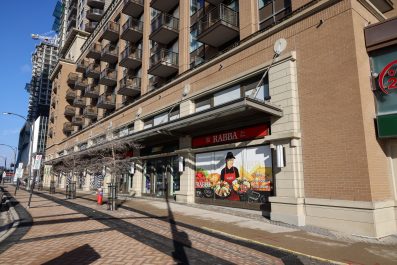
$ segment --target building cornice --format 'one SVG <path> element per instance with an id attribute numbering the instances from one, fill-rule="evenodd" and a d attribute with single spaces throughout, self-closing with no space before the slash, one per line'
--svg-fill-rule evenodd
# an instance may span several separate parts
<path id="1" fill-rule="evenodd" d="M 62 68 L 62 64 L 60 63 L 74 64 L 74 62 L 73 61 L 61 58 L 62 59 L 58 59 L 57 63 L 54 68 L 49 77 L 49 78 L 52 82 L 55 78 L 55 77 L 61 69 Z"/>

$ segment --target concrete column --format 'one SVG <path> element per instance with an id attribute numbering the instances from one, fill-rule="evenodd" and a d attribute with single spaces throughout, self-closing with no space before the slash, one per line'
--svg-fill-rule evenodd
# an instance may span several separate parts
<path id="1" fill-rule="evenodd" d="M 276 140 L 271 142 L 273 149 L 277 145 L 282 145 L 285 150 L 286 166 L 278 169 L 275 161 L 273 168 L 275 184 L 275 197 L 270 198 L 272 208 L 271 215 L 271 219 L 274 220 L 301 226 L 305 225 L 304 196 L 303 166 L 302 161 L 301 139 L 286 139 L 282 140 Z M 288 132 L 292 132 L 299 136 L 300 132 L 300 122 L 298 92 L 296 73 L 296 63 L 291 61 L 287 61 L 276 65 L 269 70 L 269 93 L 271 97 L 271 103 L 280 106 L 283 110 L 284 117 L 271 119 L 272 136 Z M 273 156 L 276 157 L 275 151 Z"/>
<path id="2" fill-rule="evenodd" d="M 195 189 L 195 156 L 189 151 L 179 154 L 184 157 L 185 166 L 180 178 L 180 191 L 175 192 L 177 201 L 180 202 L 190 203 L 194 203 Z M 191 147 L 191 136 L 180 137 L 180 149 L 187 149 Z"/>
<path id="3" fill-rule="evenodd" d="M 135 161 L 135 171 L 133 177 L 133 185 L 132 190 L 131 192 L 133 196 L 138 197 L 142 196 L 142 192 L 143 174 L 143 161 L 140 159 L 139 159 Z M 134 150 L 134 156 L 140 156 L 140 151 L 138 150 Z"/>
<path id="4" fill-rule="evenodd" d="M 258 0 L 240 0 L 239 3 L 239 10 L 240 32 L 240 40 L 241 40 L 249 36 L 259 30 L 259 13 Z"/>
<path id="5" fill-rule="evenodd" d="M 194 110 L 195 106 L 193 101 L 191 100 L 185 100 L 187 101 L 183 101 L 180 105 L 180 117 L 183 117 L 188 115 L 194 113 Z"/>
<path id="6" fill-rule="evenodd" d="M 144 125 L 144 122 L 143 121 L 139 119 L 140 120 L 135 120 L 134 125 L 134 131 L 137 132 L 143 129 Z"/>
<path id="7" fill-rule="evenodd" d="M 180 74 L 186 71 L 191 67 L 189 62 L 190 58 L 190 1 L 180 1 L 179 10 L 179 66 L 179 74 Z"/>

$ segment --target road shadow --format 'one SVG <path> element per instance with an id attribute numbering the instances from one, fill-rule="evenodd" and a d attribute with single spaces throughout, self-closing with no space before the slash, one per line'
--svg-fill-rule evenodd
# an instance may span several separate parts
<path id="1" fill-rule="evenodd" d="M 190 248 L 192 247 L 192 242 L 191 242 L 187 233 L 183 231 L 178 231 L 176 223 L 174 219 L 174 216 L 171 209 L 168 197 L 166 195 L 166 202 L 167 206 L 168 218 L 170 224 L 170 228 L 172 235 L 174 250 L 172 253 L 173 258 L 177 264 L 190 264 L 187 256 L 185 251 L 185 247 Z"/>
<path id="2" fill-rule="evenodd" d="M 42 264 L 45 265 L 51 265 L 68 264 L 72 264 L 87 265 L 92 263 L 97 260 L 101 257 L 89 244 L 85 244 L 85 245 L 79 247 L 71 251 L 63 253 L 62 255 Z"/>

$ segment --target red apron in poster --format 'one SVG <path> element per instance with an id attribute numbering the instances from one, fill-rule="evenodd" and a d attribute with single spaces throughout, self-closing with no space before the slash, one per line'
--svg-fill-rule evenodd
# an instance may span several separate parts
<path id="1" fill-rule="evenodd" d="M 236 179 L 236 174 L 233 168 L 233 173 L 226 173 L 226 167 L 225 169 L 224 182 L 225 180 L 228 184 L 229 182 L 230 187 L 234 187 L 233 186 L 232 182 Z M 238 201 L 240 200 L 240 197 L 232 188 L 230 196 L 228 198 L 229 200 Z"/>

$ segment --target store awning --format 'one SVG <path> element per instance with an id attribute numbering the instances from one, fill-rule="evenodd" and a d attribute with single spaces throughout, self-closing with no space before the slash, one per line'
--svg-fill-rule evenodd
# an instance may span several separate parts
<path id="1" fill-rule="evenodd" d="M 207 133 L 210 128 L 217 128 L 214 130 L 218 130 L 226 124 L 230 124 L 233 126 L 239 126 L 239 122 L 248 122 L 260 119 L 265 120 L 271 117 L 283 117 L 283 111 L 278 107 L 268 102 L 261 101 L 245 97 L 210 109 L 182 117 L 167 123 L 158 125 L 154 127 L 146 129 L 128 137 L 128 140 L 134 140 L 138 142 L 158 137 L 164 137 L 164 135 L 174 136 L 190 134 L 188 135 L 202 134 L 203 128 Z"/>

